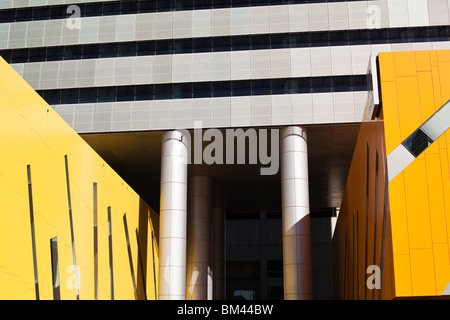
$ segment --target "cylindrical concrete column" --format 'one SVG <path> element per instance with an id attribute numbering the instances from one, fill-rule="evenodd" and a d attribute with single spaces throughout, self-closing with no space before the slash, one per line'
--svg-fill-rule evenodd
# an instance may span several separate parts
<path id="1" fill-rule="evenodd" d="M 186 237 L 187 233 L 186 229 L 187 213 L 187 175 L 188 153 L 188 138 L 179 131 L 172 131 L 164 134 L 162 138 L 160 214 L 160 245 L 159 300 L 184 300 L 186 291 Z"/>
<path id="2" fill-rule="evenodd" d="M 211 215 L 212 179 L 206 176 L 194 176 L 189 179 L 188 220 L 187 254 L 186 293 L 186 299 L 191 300 L 203 300 L 212 299 L 212 290 L 209 290 L 211 296 L 208 296 L 208 283 L 212 284 L 211 244 Z"/>
<path id="3" fill-rule="evenodd" d="M 306 130 L 298 127 L 289 127 L 281 130 L 281 163 L 282 207 L 283 263 L 284 285 L 284 298 L 287 300 L 295 300 L 312 299 L 312 278 L 311 255 L 310 224 L 307 147 Z"/>
<path id="4" fill-rule="evenodd" d="M 214 189 L 214 197 L 212 215 L 212 223 L 213 225 L 212 230 L 213 252 L 213 300 L 225 300 L 225 225 L 226 213 L 224 196 L 222 188 L 219 184 L 215 184 Z"/>

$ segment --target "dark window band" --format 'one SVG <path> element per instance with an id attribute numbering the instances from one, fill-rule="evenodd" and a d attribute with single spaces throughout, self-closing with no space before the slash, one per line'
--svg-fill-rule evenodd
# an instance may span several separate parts
<path id="1" fill-rule="evenodd" d="M 227 36 L 180 39 L 153 40 L 75 45 L 0 50 L 0 55 L 9 63 L 19 63 L 103 58 L 190 53 L 273 49 L 290 48 L 375 44 L 419 42 L 444 41 L 450 41 L 450 26 L 436 26 L 432 27 L 398 28 L 392 29 L 346 30 L 272 34 Z"/>
<path id="2" fill-rule="evenodd" d="M 49 105 L 129 101 L 201 98 L 264 95 L 272 95 L 306 93 L 331 92 L 366 91 L 367 87 L 366 75 L 355 75 L 351 76 L 332 76 L 299 78 L 263 79 L 228 81 L 160 84 L 96 87 L 62 89 L 36 90 Z"/>
<path id="3" fill-rule="evenodd" d="M 128 0 L 124 1 L 113 1 L 75 4 L 80 8 L 80 17 L 120 15 L 159 12 L 180 11 L 210 9 L 274 5 L 289 4 L 323 3 L 332 2 L 345 2 L 362 1 L 358 0 L 337 1 L 335 0 L 214 0 L 210 1 L 202 0 L 158 0 L 154 1 L 144 0 Z M 72 16 L 66 12 L 70 4 L 61 4 L 63 5 L 43 6 L 20 8 L 13 8 L 0 10 L 0 23 L 4 23 L 26 21 L 62 19 Z"/>

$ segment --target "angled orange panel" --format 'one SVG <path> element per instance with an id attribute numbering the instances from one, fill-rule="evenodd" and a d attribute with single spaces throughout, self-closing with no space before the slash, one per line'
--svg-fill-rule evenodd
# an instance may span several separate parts
<path id="1" fill-rule="evenodd" d="M 391 52 L 384 52 L 379 54 L 380 75 L 382 83 L 383 82 L 396 81 L 395 67 L 394 58 L 394 54 Z"/>
<path id="2" fill-rule="evenodd" d="M 450 264 L 449 247 L 447 242 L 443 243 L 434 244 L 433 249 L 434 261 L 435 265 L 436 283 L 436 294 L 440 296 L 450 282 Z"/>
<path id="3" fill-rule="evenodd" d="M 436 110 L 443 105 L 442 101 L 441 86 L 441 81 L 440 77 L 439 68 L 436 66 L 432 66 L 433 87 L 434 93 L 435 106 Z"/>
<path id="4" fill-rule="evenodd" d="M 398 81 L 399 78 L 402 77 L 416 76 L 417 72 L 416 67 L 416 59 L 415 52 L 411 51 L 405 51 L 403 52 L 395 52 L 394 55 L 395 73 Z"/>
<path id="5" fill-rule="evenodd" d="M 432 243 L 447 243 L 446 211 L 445 208 L 444 195 L 441 165 L 441 162 L 439 154 L 430 154 L 426 151 L 425 157 L 426 165 L 426 170 L 428 190 L 429 203 L 430 217 L 432 233 Z"/>
<path id="6" fill-rule="evenodd" d="M 442 62 L 450 62 L 450 50 L 438 50 L 437 53 L 437 58 L 440 65 L 441 65 Z"/>
<path id="7" fill-rule="evenodd" d="M 393 253 L 396 254 L 409 254 L 408 222 L 406 212 L 406 204 L 404 186 L 404 173 L 401 173 L 389 183 L 389 196 L 391 216 L 391 226 Z"/>
<path id="8" fill-rule="evenodd" d="M 412 290 L 412 285 L 411 266 L 410 257 L 409 253 L 407 254 L 394 254 L 394 267 L 395 287 L 396 297 L 408 297 L 412 296 L 413 291 Z"/>
<path id="9" fill-rule="evenodd" d="M 430 219 L 427 182 L 425 163 L 423 155 L 421 155 L 404 170 L 405 178 L 405 189 L 407 213 L 409 240 L 410 249 L 421 248 L 432 248 Z"/>
<path id="10" fill-rule="evenodd" d="M 429 118 L 436 112 L 436 108 L 435 104 L 433 83 L 433 79 L 431 71 L 426 72 L 418 72 L 418 82 L 420 95 L 419 96 L 420 100 L 421 118 L 421 123 L 425 122 Z"/>
<path id="11" fill-rule="evenodd" d="M 398 104 L 400 124 L 401 141 L 404 140 L 422 124 L 421 119 L 420 100 L 418 88 L 418 82 L 417 77 L 398 77 L 397 80 Z"/>
<path id="12" fill-rule="evenodd" d="M 441 99 L 442 104 L 438 106 L 438 108 L 449 100 L 450 100 L 450 61 L 446 61 L 444 62 L 440 62 L 439 67 L 440 85 L 442 101 Z"/>
<path id="13" fill-rule="evenodd" d="M 410 251 L 411 263 L 412 289 L 413 296 L 421 296 L 436 295 L 436 282 L 434 265 L 433 252 L 431 249 L 414 249 Z"/>
<path id="14" fill-rule="evenodd" d="M 431 50 L 433 51 L 429 51 L 430 55 L 430 62 L 432 67 L 437 67 L 438 65 L 438 58 L 437 51 L 435 50 Z"/>
<path id="15" fill-rule="evenodd" d="M 431 66 L 430 55 L 429 51 L 417 51 L 415 52 L 416 60 L 416 64 L 417 70 L 418 72 L 425 71 L 431 71 Z"/>

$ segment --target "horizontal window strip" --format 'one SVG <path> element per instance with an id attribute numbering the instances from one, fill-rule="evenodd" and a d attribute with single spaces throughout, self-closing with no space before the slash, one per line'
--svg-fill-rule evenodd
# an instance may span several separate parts
<path id="1" fill-rule="evenodd" d="M 271 95 L 306 93 L 331 92 L 362 91 L 367 91 L 367 75 L 353 75 L 351 76 L 335 76 L 269 79 L 261 79 L 230 81 L 179 83 L 119 86 L 61 89 L 36 90 L 49 105 L 131 101 L 158 100 L 202 98 L 242 96 Z"/>
<path id="2" fill-rule="evenodd" d="M 291 48 L 378 44 L 444 41 L 450 41 L 450 26 L 435 26 L 433 27 L 423 27 L 401 28 L 328 31 L 292 33 L 235 36 L 221 37 L 211 37 L 180 39 L 135 41 L 131 42 L 119 42 L 96 44 L 72 45 L 52 47 L 46 47 L 0 50 L 0 55 L 9 63 L 19 63 L 53 61 L 122 57 L 192 53 L 274 49 Z"/>
<path id="3" fill-rule="evenodd" d="M 79 7 L 80 17 L 106 16 L 115 15 L 177 11 L 230 8 L 240 7 L 263 6 L 316 3 L 339 2 L 346 2 L 363 1 L 361 0 L 348 0 L 344 1 L 322 0 L 214 0 L 210 1 L 202 0 L 158 0 L 154 1 L 142 0 L 128 0 L 126 1 L 113 1 L 75 4 Z M 60 19 L 68 18 L 74 13 L 66 11 L 71 4 L 59 4 L 61 5 L 28 7 L 24 8 L 13 8 L 0 10 L 0 23 Z"/>

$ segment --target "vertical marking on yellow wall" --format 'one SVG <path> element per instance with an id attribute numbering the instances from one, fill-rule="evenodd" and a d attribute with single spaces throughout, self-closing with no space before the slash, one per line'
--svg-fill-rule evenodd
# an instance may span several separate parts
<path id="1" fill-rule="evenodd" d="M 154 242 L 154 237 L 153 230 L 151 232 L 152 247 L 152 251 L 153 267 L 154 285 L 155 296 L 155 300 L 158 300 L 157 289 L 156 271 L 155 262 Z"/>
<path id="2" fill-rule="evenodd" d="M 132 281 L 133 290 L 134 292 L 135 300 L 137 300 L 137 295 L 135 279 L 134 267 L 133 263 L 131 250 L 130 246 L 130 242 L 128 230 L 128 226 L 127 221 L 126 214 L 124 214 L 123 217 L 124 228 L 126 240 L 127 249 L 129 261 L 131 275 Z"/>
<path id="3" fill-rule="evenodd" d="M 66 179 L 67 189 L 68 204 L 69 214 L 70 228 L 72 247 L 73 263 L 74 267 L 75 285 L 77 300 L 80 300 L 79 293 L 78 276 L 77 271 L 76 254 L 75 247 L 75 243 L 73 227 L 72 205 L 71 204 L 70 182 L 69 175 L 68 163 L 68 159 L 67 155 L 64 156 L 65 162 Z"/>
<path id="4" fill-rule="evenodd" d="M 145 300 L 147 300 L 146 283 L 145 275 L 144 270 L 144 266 L 142 258 L 141 249 L 139 238 L 139 234 L 137 229 L 135 229 L 136 238 L 137 242 L 138 252 L 138 256 L 141 269 L 141 273 L 143 285 L 143 288 Z"/>
<path id="5" fill-rule="evenodd" d="M 110 205 L 107 209 L 108 219 L 108 235 L 109 253 L 109 257 L 110 277 L 110 284 L 111 296 L 111 300 L 114 300 L 114 289 L 113 268 L 113 258 L 112 237 L 112 228 L 111 223 L 112 225 L 111 216 L 111 209 Z"/>
<path id="6" fill-rule="evenodd" d="M 28 190 L 29 202 L 30 220 L 31 230 L 32 242 L 33 262 L 35 285 L 35 287 L 36 299 L 39 300 L 39 284 L 38 280 L 37 261 L 36 246 L 35 233 L 34 214 L 33 201 L 32 192 L 31 171 L 31 167 L 29 164 L 27 167 Z"/>
<path id="7" fill-rule="evenodd" d="M 94 244 L 94 294 L 95 300 L 98 300 L 98 230 L 97 223 L 98 225 L 97 209 L 98 203 L 97 188 L 97 184 L 95 181 L 93 184 L 93 217 L 94 219 L 93 224 L 94 238 L 93 236 Z"/>
<path id="8" fill-rule="evenodd" d="M 52 278 L 53 296 L 54 300 L 60 300 L 60 284 L 59 275 L 58 256 L 57 237 L 53 237 L 50 241 L 51 258 L 52 272 Z"/>

